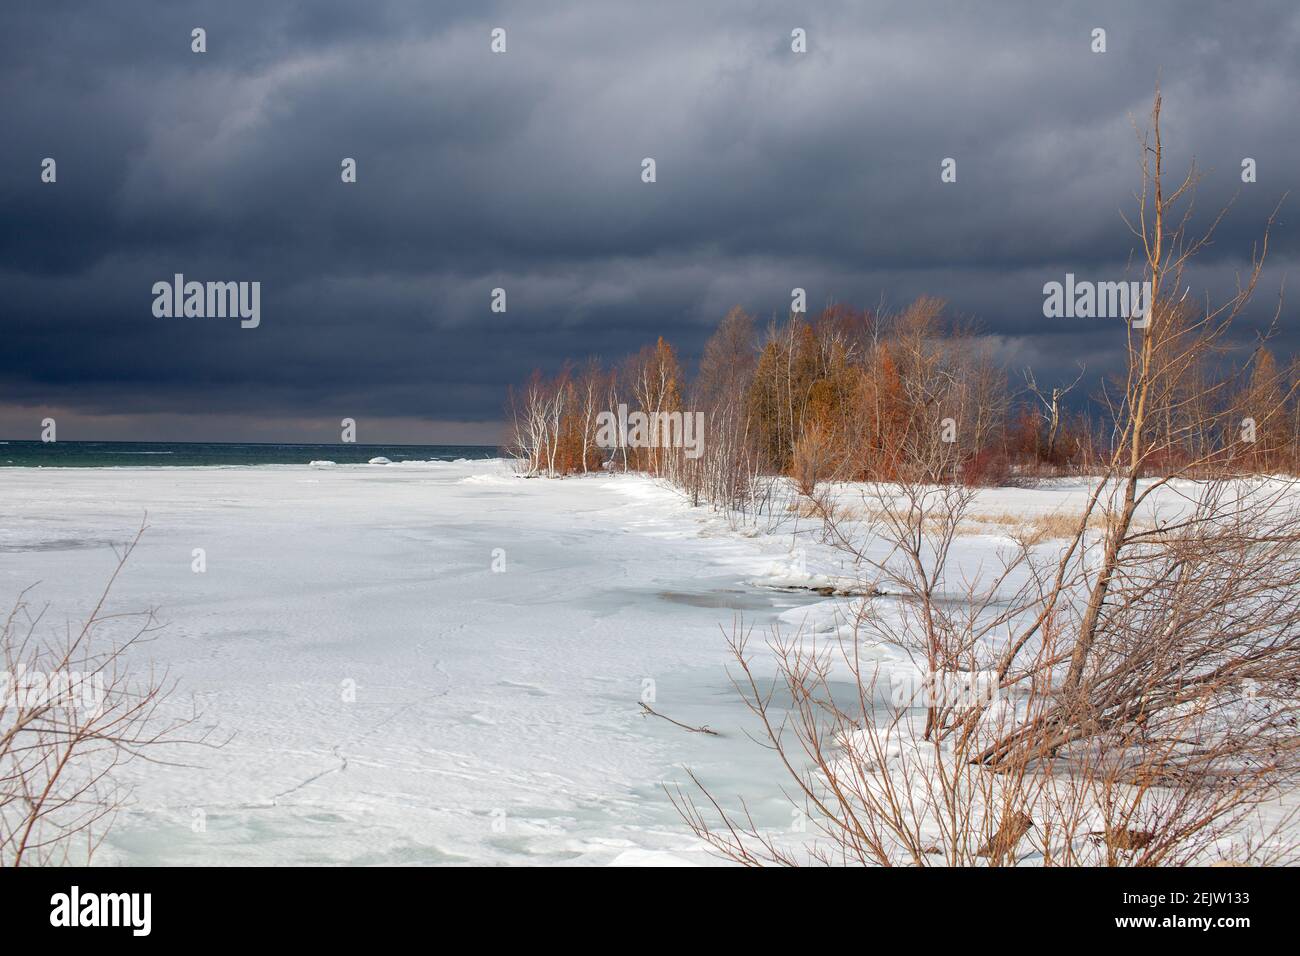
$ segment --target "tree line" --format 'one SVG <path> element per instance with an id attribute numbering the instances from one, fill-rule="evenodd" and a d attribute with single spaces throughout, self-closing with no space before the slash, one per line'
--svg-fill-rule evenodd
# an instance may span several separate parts
<path id="1" fill-rule="evenodd" d="M 1081 378 L 1040 385 L 1031 369 L 1014 373 L 998 361 L 988 340 L 973 325 L 948 318 L 943 300 L 925 295 L 895 313 L 833 306 L 810 318 L 797 314 L 763 327 L 737 306 L 726 315 L 704 347 L 694 378 L 687 378 L 674 347 L 662 337 L 620 363 L 570 362 L 550 378 L 539 372 L 509 394 L 509 450 L 531 474 L 555 477 L 609 469 L 638 470 L 665 477 L 686 490 L 694 500 L 734 509 L 751 504 L 760 477 L 788 476 L 807 494 L 821 481 L 925 480 L 982 487 L 1053 475 L 1096 474 L 1122 439 L 1114 425 L 1127 392 L 1123 374 L 1104 380 L 1089 401 L 1079 402 Z M 1219 338 L 1206 342 L 1204 320 L 1190 306 L 1168 304 L 1159 327 L 1148 333 L 1157 387 L 1142 415 L 1150 450 L 1142 465 L 1145 475 L 1167 474 L 1206 461 L 1243 472 L 1300 472 L 1300 363 L 1279 363 L 1264 338 L 1236 347 Z M 617 446 L 600 440 L 601 413 L 616 415 L 620 405 L 651 415 L 703 413 L 702 453 L 692 459 L 675 447 Z"/>

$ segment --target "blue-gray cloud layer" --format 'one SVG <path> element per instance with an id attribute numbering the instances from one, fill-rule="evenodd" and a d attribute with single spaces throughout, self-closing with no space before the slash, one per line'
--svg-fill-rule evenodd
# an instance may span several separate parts
<path id="1" fill-rule="evenodd" d="M 869 306 L 934 292 L 996 334 L 1009 362 L 1052 370 L 1113 360 L 1116 330 L 1097 321 L 1043 319 L 1041 284 L 1066 272 L 1118 279 L 1133 245 L 1121 218 L 1140 182 L 1133 120 L 1144 122 L 1157 76 L 1166 95 L 1165 140 L 1177 171 L 1193 156 L 1205 172 L 1197 207 L 1207 211 L 1240 194 L 1197 278 L 1202 286 L 1224 289 L 1300 168 L 1300 9 L 1293 3 L 880 3 L 336 2 L 191 4 L 8 4 L 0 14 L 0 406 L 49 405 L 120 417 L 155 413 L 337 418 L 337 414 L 467 421 L 499 418 L 505 384 L 571 356 L 618 356 L 663 333 L 689 356 L 732 304 L 765 316 L 784 312 L 792 286 L 806 287 L 813 308 L 833 301 Z M 263 324 L 153 318 L 150 286 L 180 271 L 190 278 L 261 281 Z M 1286 210 L 1274 230 L 1268 300 L 1298 253 Z M 340 183 L 341 158 L 356 157 L 360 182 Z M 507 288 L 509 312 L 489 312 L 490 289 Z M 44 156 L 57 158 L 58 184 L 38 181 Z M 507 29 L 508 53 L 490 53 L 489 31 Z M 807 29 L 808 54 L 790 52 L 792 28 Z M 1240 184 L 1244 156 L 1258 161 L 1258 183 Z M 190 52 L 190 30 L 207 29 L 208 53 Z M 957 183 L 939 182 L 942 158 L 957 159 Z M 655 157 L 659 182 L 641 183 L 641 159 Z M 1107 29 L 1107 53 L 1090 52 L 1092 28 Z"/>

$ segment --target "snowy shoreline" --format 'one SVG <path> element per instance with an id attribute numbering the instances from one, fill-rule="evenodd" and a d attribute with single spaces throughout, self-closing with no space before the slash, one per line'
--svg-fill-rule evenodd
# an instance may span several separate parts
<path id="1" fill-rule="evenodd" d="M 33 599 L 50 604 L 50 622 L 83 617 L 112 568 L 112 544 L 129 540 L 147 512 L 149 529 L 113 594 L 113 610 L 158 606 L 167 627 L 137 660 L 165 665 L 180 683 L 174 706 L 201 710 L 205 722 L 234 737 L 224 748 L 168 755 L 192 767 L 130 765 L 124 775 L 136 792 L 98 859 L 104 864 L 545 862 L 549 863 L 712 862 L 673 811 L 660 785 L 683 779 L 684 764 L 753 799 L 777 826 L 791 819 L 772 760 L 744 736 L 748 715 L 727 680 L 722 625 L 738 610 L 759 623 L 809 601 L 775 592 L 755 597 L 743 583 L 778 557 L 774 543 L 727 534 L 718 518 L 688 508 L 674 493 L 636 475 L 553 482 L 516 479 L 507 461 L 476 461 L 426 465 L 0 469 L 0 590 L 7 601 L 39 580 Z M 642 715 L 638 703 L 648 685 L 667 714 L 724 730 L 723 741 L 703 739 Z M 191 570 L 194 548 L 205 551 L 206 571 Z"/>
<path id="2" fill-rule="evenodd" d="M 827 598 L 811 589 L 853 587 L 856 571 L 816 535 L 816 521 L 791 511 L 761 528 L 739 528 L 644 475 L 605 475 L 524 481 L 507 460 L 381 464 L 208 466 L 66 469 L 0 468 L 0 594 L 8 602 L 30 585 L 51 626 L 84 617 L 114 565 L 112 546 L 130 539 L 147 513 L 149 529 L 113 594 L 112 611 L 158 607 L 167 627 L 133 659 L 133 666 L 164 665 L 180 684 L 171 704 L 179 713 L 195 709 L 229 744 L 165 755 L 185 766 L 128 765 L 123 776 L 135 794 L 96 862 L 127 865 L 373 863 L 709 864 L 716 862 L 683 824 L 664 791 L 694 771 L 721 797 L 745 801 L 760 826 L 788 835 L 793 823 L 782 769 L 772 755 L 748 738 L 758 728 L 729 680 L 726 638 L 738 620 L 755 628 L 756 671 L 773 673 L 761 636 L 771 624 L 824 641 L 852 633 L 842 613 L 853 598 Z M 961 566 L 978 571 L 1007 541 L 1003 515 L 1032 518 L 1071 510 L 1087 493 L 1087 481 L 1060 482 L 1037 488 L 981 490 L 974 512 L 981 518 L 959 538 Z M 879 644 L 868 650 L 886 675 L 914 670 L 898 650 Z M 714 739 L 644 715 L 639 705 L 648 692 L 656 712 L 721 733 Z M 193 570 L 195 549 L 203 549 L 205 571 Z"/>

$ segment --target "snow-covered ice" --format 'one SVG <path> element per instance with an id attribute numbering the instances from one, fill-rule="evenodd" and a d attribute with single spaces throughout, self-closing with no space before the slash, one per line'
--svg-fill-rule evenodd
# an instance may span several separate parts
<path id="1" fill-rule="evenodd" d="M 112 545 L 128 541 L 147 511 L 149 529 L 114 591 L 111 610 L 134 611 L 157 605 L 167 627 L 133 659 L 136 667 L 156 660 L 180 682 L 174 700 L 233 738 L 222 748 L 167 753 L 187 766 L 129 765 L 134 796 L 97 861 L 120 864 L 546 862 L 598 863 L 710 862 L 700 844 L 687 832 L 661 788 L 689 765 L 729 797 L 743 795 L 771 826 L 789 826 L 779 767 L 743 731 L 754 728 L 728 677 L 724 633 L 737 613 L 760 625 L 813 599 L 765 591 L 746 584 L 789 544 L 728 534 L 719 520 L 642 477 L 624 476 L 552 481 L 518 479 L 507 463 L 476 461 L 404 467 L 366 465 L 0 470 L 0 594 L 6 603 L 30 584 L 52 622 L 84 617 L 115 563 Z M 639 712 L 639 700 L 650 686 L 657 710 L 694 726 L 709 724 L 722 738 L 692 734 Z M 206 573 L 191 571 L 195 548 L 205 552 Z"/>
<path id="2" fill-rule="evenodd" d="M 754 672 L 776 673 L 762 634 L 771 623 L 815 638 L 852 633 L 844 612 L 856 598 L 826 599 L 806 589 L 863 586 L 844 557 L 818 541 L 817 521 L 790 514 L 741 530 L 645 476 L 599 475 L 557 481 L 521 478 L 504 460 L 354 465 L 315 461 L 299 466 L 0 470 L 0 604 L 36 583 L 30 600 L 48 604 L 47 624 L 85 617 L 116 562 L 112 546 L 129 540 L 148 512 L 148 530 L 113 593 L 110 612 L 158 608 L 167 628 L 132 656 L 133 669 L 159 663 L 179 682 L 171 706 L 199 712 L 225 746 L 168 751 L 176 765 L 130 764 L 124 773 L 135 794 L 97 860 L 114 864 L 524 863 L 637 865 L 717 862 L 687 830 L 664 791 L 692 769 L 729 810 L 745 804 L 758 825 L 787 840 L 797 817 L 783 793 L 788 778 L 772 753 L 749 738 L 760 730 L 730 681 L 726 637 L 739 620 L 753 628 Z M 1080 511 L 1088 483 L 1061 481 L 1036 488 L 980 491 L 974 513 L 1027 515 Z M 962 536 L 952 558 L 964 573 L 995 563 L 1006 532 L 992 526 Z M 898 647 L 865 647 L 885 680 L 917 671 Z M 721 736 L 698 735 L 641 712 L 638 702 L 649 692 L 657 711 L 692 727 L 708 726 Z M 1181 506 L 1176 484 L 1155 501 L 1164 511 Z M 204 573 L 192 571 L 195 549 L 203 549 Z"/>

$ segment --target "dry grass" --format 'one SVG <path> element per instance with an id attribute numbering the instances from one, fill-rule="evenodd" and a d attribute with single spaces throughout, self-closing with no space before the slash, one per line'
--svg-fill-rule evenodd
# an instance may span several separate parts
<path id="1" fill-rule="evenodd" d="M 965 517 L 958 527 L 958 534 L 987 534 L 993 532 L 1006 534 L 1011 537 L 1034 544 L 1049 540 L 1070 538 L 1076 533 L 1082 520 L 1082 514 L 1059 511 L 1045 514 L 973 513 Z M 1089 530 L 1099 530 L 1105 526 L 1100 515 L 1089 518 L 1088 525 Z"/>
<path id="2" fill-rule="evenodd" d="M 986 534 L 995 529 L 1032 545 L 1050 540 L 1072 538 L 1079 528 L 1083 514 L 1059 511 L 1045 514 L 973 513 L 965 517 L 958 527 L 958 534 Z M 1107 527 L 1107 517 L 1100 512 L 1090 516 L 1087 522 L 1087 530 L 1102 531 Z M 1132 527 L 1137 530 L 1155 527 L 1149 523 L 1134 520 Z"/>
<path id="3" fill-rule="evenodd" d="M 1071 538 L 1076 532 L 1082 519 L 1081 512 L 1056 511 L 1042 514 L 1024 514 L 1001 512 L 973 512 L 964 516 L 957 526 L 956 532 L 959 536 L 1001 534 L 1032 546 L 1048 541 Z M 802 498 L 788 503 L 787 510 L 801 518 L 828 518 L 833 521 L 875 521 L 889 516 L 885 509 L 868 507 L 855 507 Z M 1098 513 L 1089 517 L 1087 530 L 1100 531 L 1107 527 L 1105 514 Z M 927 528 L 938 531 L 938 516 L 926 516 Z M 1148 523 L 1134 522 L 1135 529 L 1153 527 Z"/>

